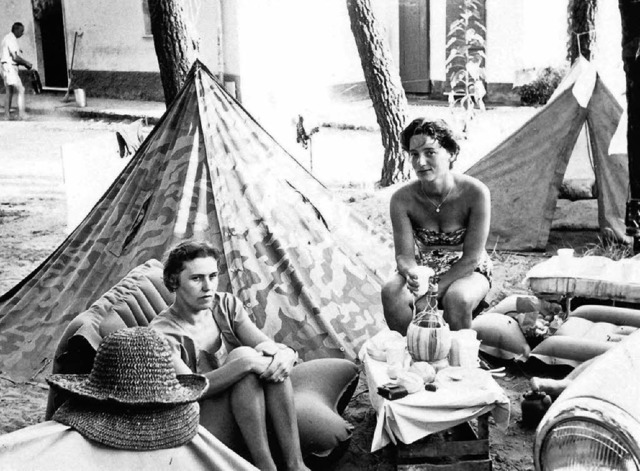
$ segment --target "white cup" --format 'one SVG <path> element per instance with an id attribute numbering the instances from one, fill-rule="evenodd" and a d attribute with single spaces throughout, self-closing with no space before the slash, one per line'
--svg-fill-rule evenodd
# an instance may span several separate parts
<path id="1" fill-rule="evenodd" d="M 479 345 L 476 331 L 472 329 L 462 329 L 455 331 L 451 331 L 451 346 L 449 354 L 449 362 L 451 366 L 466 366 L 461 364 L 461 356 L 466 355 L 461 351 L 467 349 L 466 345 L 474 345 L 477 341 Z"/>
<path id="2" fill-rule="evenodd" d="M 407 349 L 406 344 L 401 343 L 397 343 L 388 347 L 386 351 L 387 373 L 390 379 L 396 379 L 399 373 L 405 370 L 405 366 L 407 355 Z"/>
<path id="3" fill-rule="evenodd" d="M 452 334 L 456 333 L 455 334 L 455 335 L 464 341 L 469 341 L 476 340 L 477 338 L 477 332 L 473 329 L 459 329 L 461 330 L 453 331 Z"/>
<path id="4" fill-rule="evenodd" d="M 434 270 L 427 266 L 418 266 L 415 270 L 417 276 L 417 280 L 419 284 L 418 290 L 414 293 L 415 297 L 420 297 L 424 295 L 428 291 L 429 287 L 430 278 L 434 276 L 435 273 Z"/>
<path id="5" fill-rule="evenodd" d="M 478 358 L 480 342 L 479 340 L 467 340 L 463 342 L 460 342 L 459 357 L 459 366 L 464 367 L 478 367 Z"/>
<path id="6" fill-rule="evenodd" d="M 450 366 L 460 366 L 460 339 L 454 334 L 457 332 L 451 332 L 451 345 L 448 357 L 448 359 Z"/>
<path id="7" fill-rule="evenodd" d="M 558 257 L 562 260 L 565 260 L 572 259 L 574 255 L 574 249 L 568 248 L 557 249 L 557 253 Z"/>

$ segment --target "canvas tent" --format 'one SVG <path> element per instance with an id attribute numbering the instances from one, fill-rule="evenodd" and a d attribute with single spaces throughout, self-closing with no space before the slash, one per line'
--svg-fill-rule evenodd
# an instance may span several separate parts
<path id="1" fill-rule="evenodd" d="M 624 138 L 623 108 L 605 85 L 595 69 L 585 58 L 576 62 L 547 105 L 493 150 L 465 172 L 483 181 L 490 188 L 492 201 L 491 226 L 488 247 L 504 250 L 542 250 L 546 247 L 553 219 L 559 192 L 568 163 L 574 151 L 586 150 L 593 165 L 598 196 L 598 223 L 601 230 L 610 229 L 619 240 L 624 238 L 625 231 L 624 216 L 629 187 L 628 164 L 625 145 L 615 145 L 614 135 Z M 581 135 L 586 142 L 578 142 Z"/>
<path id="2" fill-rule="evenodd" d="M 110 188 L 74 232 L 29 276 L 0 298 L 0 356 L 3 372 L 22 380 L 45 368 L 67 323 L 136 266 L 152 258 L 162 260 L 166 251 L 179 241 L 190 238 L 209 240 L 222 251 L 220 289 L 234 293 L 245 303 L 260 328 L 275 339 L 295 347 L 304 359 L 328 356 L 354 358 L 361 344 L 384 325 L 379 292 L 382 278 L 390 273 L 393 253 L 387 242 L 376 237 L 299 164 L 220 86 L 204 66 L 196 62 L 177 98 Z"/>

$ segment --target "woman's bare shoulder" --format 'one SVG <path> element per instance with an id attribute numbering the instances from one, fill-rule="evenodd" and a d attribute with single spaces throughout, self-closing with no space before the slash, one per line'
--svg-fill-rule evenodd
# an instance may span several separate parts
<path id="1" fill-rule="evenodd" d="M 396 215 L 403 214 L 408 214 L 415 205 L 416 196 L 415 195 L 417 190 L 416 185 L 417 182 L 410 182 L 398 188 L 392 195 L 390 202 L 390 209 L 391 213 Z"/>
<path id="2" fill-rule="evenodd" d="M 474 195 L 489 195 L 489 190 L 487 186 L 482 182 L 476 178 L 465 174 L 455 174 L 456 182 L 463 191 L 471 193 Z"/>
<path id="3" fill-rule="evenodd" d="M 399 188 L 393 193 L 391 198 L 397 202 L 402 201 L 407 201 L 414 196 L 416 191 L 418 190 L 417 185 L 419 185 L 419 181 L 414 181 L 407 183 Z"/>

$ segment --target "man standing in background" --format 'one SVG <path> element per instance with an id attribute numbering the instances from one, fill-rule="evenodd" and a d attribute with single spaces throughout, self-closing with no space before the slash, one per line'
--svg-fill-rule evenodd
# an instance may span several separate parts
<path id="1" fill-rule="evenodd" d="M 25 107 L 25 89 L 19 76 L 18 72 L 18 68 L 21 64 L 30 70 L 33 64 L 21 57 L 21 51 L 17 41 L 24 33 L 24 27 L 22 23 L 17 22 L 13 24 L 11 32 L 4 36 L 0 48 L 0 73 L 3 79 L 5 87 L 5 103 L 4 108 L 6 121 L 10 119 L 10 111 L 14 88 L 17 92 L 18 98 L 18 119 L 22 119 L 26 118 Z"/>

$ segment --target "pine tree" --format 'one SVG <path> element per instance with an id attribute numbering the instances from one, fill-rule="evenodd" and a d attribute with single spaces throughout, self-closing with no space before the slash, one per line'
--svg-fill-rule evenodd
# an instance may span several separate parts
<path id="1" fill-rule="evenodd" d="M 595 41 L 595 20 L 597 4 L 597 0 L 569 0 L 568 5 L 568 32 L 567 59 L 572 63 L 581 55 L 590 61 L 592 57 L 592 46 Z"/>
<path id="2" fill-rule="evenodd" d="M 148 0 L 151 26 L 156 53 L 158 60 L 165 99 L 165 103 L 169 106 L 179 91 L 195 59 L 198 47 L 189 22 L 181 1 L 177 0 Z"/>
<path id="3" fill-rule="evenodd" d="M 347 0 L 347 6 L 352 30 L 357 47 L 370 97 L 372 101 L 381 133 L 382 140 L 385 152 L 380 184 L 386 186 L 409 178 L 411 165 L 405 157 L 400 145 L 400 134 L 404 126 L 406 119 L 407 102 L 398 71 L 392 60 L 390 49 L 384 35 L 384 28 L 378 21 L 373 12 L 370 0 Z"/>

